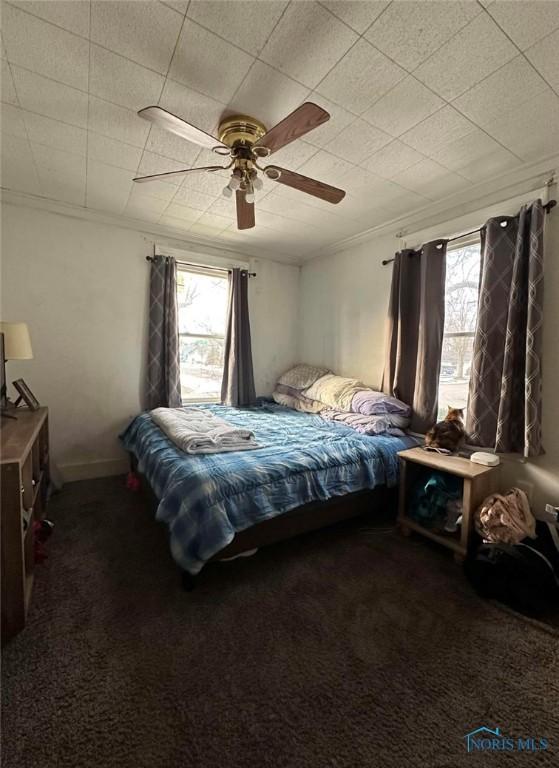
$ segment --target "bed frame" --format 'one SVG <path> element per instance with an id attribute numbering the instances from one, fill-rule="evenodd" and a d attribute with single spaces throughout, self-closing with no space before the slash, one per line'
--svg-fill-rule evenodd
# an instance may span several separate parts
<path id="1" fill-rule="evenodd" d="M 243 552 L 293 538 L 307 532 L 327 527 L 341 521 L 391 508 L 396 515 L 397 504 L 397 489 L 382 485 L 370 490 L 364 490 L 333 498 L 323 502 L 312 502 L 301 506 L 272 518 L 267 519 L 238 533 L 229 545 L 215 554 L 208 562 L 231 558 Z M 131 469 L 140 480 L 140 488 L 151 506 L 157 506 L 158 500 L 146 477 L 138 472 L 136 456 L 130 454 Z M 194 588 L 198 577 L 181 570 L 182 587 L 189 592 Z"/>

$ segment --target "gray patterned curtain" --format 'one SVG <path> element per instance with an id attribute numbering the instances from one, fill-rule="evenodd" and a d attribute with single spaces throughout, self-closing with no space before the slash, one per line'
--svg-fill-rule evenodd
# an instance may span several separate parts
<path id="1" fill-rule="evenodd" d="M 443 340 L 445 309 L 446 241 L 440 240 L 425 244 L 420 251 L 404 250 L 396 254 L 393 270 L 385 351 L 385 363 L 382 385 L 383 391 L 398 398 L 413 407 L 411 427 L 413 431 L 424 433 L 436 422 L 438 406 L 438 384 Z"/>
<path id="2" fill-rule="evenodd" d="M 147 381 L 146 403 L 148 410 L 160 407 L 181 407 L 180 371 L 176 282 L 176 263 L 173 257 L 155 256 L 151 263 L 150 286 L 149 327 Z"/>
<path id="3" fill-rule="evenodd" d="M 256 401 L 253 371 L 248 301 L 248 272 L 235 268 L 229 274 L 229 300 L 228 304 L 224 359 L 224 368 L 221 393 L 222 402 L 227 405 L 238 406 L 250 405 Z"/>
<path id="4" fill-rule="evenodd" d="M 523 207 L 517 217 L 491 218 L 481 231 L 482 257 L 480 280 L 478 317 L 475 337 L 466 428 L 474 444 L 493 447 L 500 452 L 521 452 L 525 457 L 542 455 L 541 430 L 541 362 L 543 319 L 543 245 L 544 211 L 541 200 Z"/>

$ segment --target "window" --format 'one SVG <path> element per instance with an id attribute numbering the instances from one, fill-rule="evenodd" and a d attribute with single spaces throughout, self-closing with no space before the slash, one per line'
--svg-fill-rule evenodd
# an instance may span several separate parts
<path id="1" fill-rule="evenodd" d="M 177 273 L 178 321 L 179 329 L 181 388 L 182 402 L 202 402 L 219 401 L 220 397 L 224 360 L 224 343 L 228 290 L 228 275 L 226 270 L 213 270 L 201 268 L 184 269 L 179 266 Z"/>
<path id="2" fill-rule="evenodd" d="M 478 303 L 478 289 L 480 266 L 480 241 L 467 245 L 461 245 L 447 251 L 445 298 L 445 322 L 439 383 L 439 418 L 444 418 L 449 407 L 466 409 L 467 404 Z"/>

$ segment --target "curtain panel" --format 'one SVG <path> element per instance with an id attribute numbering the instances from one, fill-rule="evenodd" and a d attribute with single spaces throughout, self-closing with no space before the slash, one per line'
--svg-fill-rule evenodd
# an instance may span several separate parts
<path id="1" fill-rule="evenodd" d="M 159 407 L 180 407 L 182 403 L 181 397 L 177 299 L 176 282 L 176 263 L 173 257 L 156 256 L 151 260 L 150 283 L 149 328 L 146 399 L 146 406 L 149 410 Z"/>
<path id="2" fill-rule="evenodd" d="M 438 384 L 441 360 L 445 313 L 446 240 L 437 240 L 426 244 L 418 251 L 407 249 L 395 254 L 388 314 L 385 359 L 382 387 L 383 391 L 394 396 L 413 407 L 411 430 L 424 433 L 436 422 L 438 406 Z"/>
<path id="3" fill-rule="evenodd" d="M 481 230 L 481 264 L 477 326 L 475 336 L 466 429 L 473 444 L 493 447 L 499 452 L 518 452 L 527 457 L 542 454 L 541 429 L 541 412 L 543 307 L 544 209 L 539 200 L 522 208 L 516 217 L 491 218 Z"/>
<path id="4" fill-rule="evenodd" d="M 229 295 L 226 326 L 224 357 L 224 367 L 221 394 L 222 404 L 234 406 L 247 406 L 252 404 L 256 401 L 253 368 L 248 300 L 248 272 L 235 267 L 229 274 Z"/>

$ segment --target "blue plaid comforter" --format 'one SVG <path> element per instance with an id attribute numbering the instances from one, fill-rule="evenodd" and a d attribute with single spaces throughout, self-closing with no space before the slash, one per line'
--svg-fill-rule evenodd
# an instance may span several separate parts
<path id="1" fill-rule="evenodd" d="M 195 575 L 211 557 L 230 543 L 237 532 L 309 502 L 319 501 L 384 484 L 391 486 L 397 482 L 398 464 L 396 452 L 412 445 L 411 439 L 379 436 L 365 436 L 342 424 L 324 421 L 320 417 L 298 412 L 273 404 L 266 404 L 254 408 L 240 409 L 215 405 L 203 406 L 230 423 L 253 430 L 257 441 L 262 447 L 257 450 L 196 456 L 187 455 L 179 450 L 154 423 L 147 412 L 136 417 L 121 436 L 123 446 L 137 457 L 139 470 L 146 476 L 159 501 L 156 517 L 168 525 L 172 555 L 182 568 Z"/>

